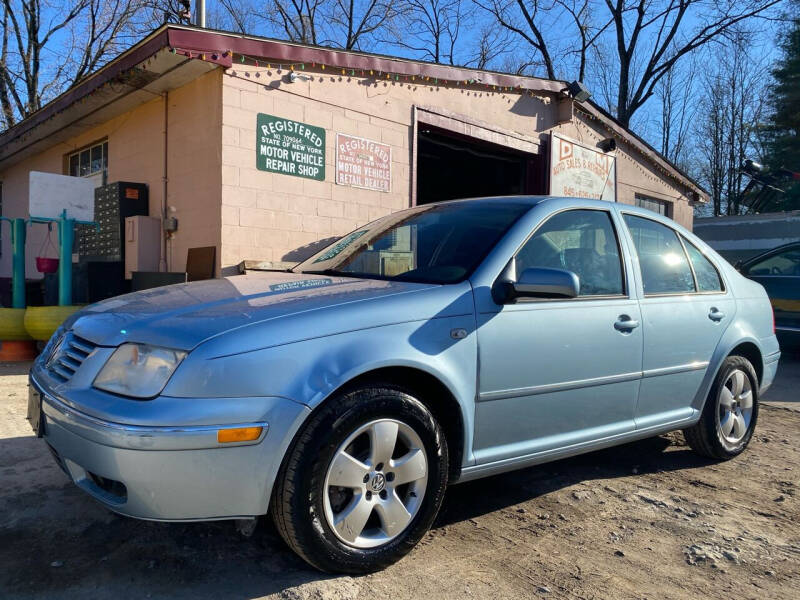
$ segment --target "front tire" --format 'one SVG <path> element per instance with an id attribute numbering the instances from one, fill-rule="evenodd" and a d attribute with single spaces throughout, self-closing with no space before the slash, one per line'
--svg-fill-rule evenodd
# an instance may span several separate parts
<path id="1" fill-rule="evenodd" d="M 751 439 L 757 422 L 759 406 L 758 395 L 758 378 L 752 364 L 744 356 L 732 355 L 725 359 L 710 391 L 700 421 L 694 426 L 683 431 L 687 443 L 697 453 L 710 458 L 725 460 L 735 457 L 745 450 Z"/>
<path id="2" fill-rule="evenodd" d="M 271 504 L 271 514 L 282 537 L 293 550 L 313 566 L 324 571 L 359 574 L 380 570 L 399 560 L 413 548 L 433 523 L 442 501 L 447 483 L 448 465 L 447 444 L 441 428 L 425 405 L 404 390 L 387 385 L 375 385 L 346 392 L 329 400 L 314 413 L 291 446 L 278 477 Z"/>

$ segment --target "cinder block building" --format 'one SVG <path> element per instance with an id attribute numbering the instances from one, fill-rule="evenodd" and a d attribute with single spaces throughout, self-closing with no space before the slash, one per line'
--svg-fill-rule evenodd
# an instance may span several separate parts
<path id="1" fill-rule="evenodd" d="M 652 208 L 691 228 L 694 203 L 707 199 L 702 188 L 634 134 L 582 96 L 578 87 L 562 82 L 411 61 L 398 58 L 327 49 L 184 26 L 164 26 L 23 121 L 0 134 L 0 175 L 3 216 L 27 217 L 29 172 L 40 171 L 94 178 L 98 186 L 119 181 L 146 184 L 149 215 L 167 223 L 157 252 L 160 270 L 184 271 L 189 247 L 215 246 L 217 274 L 229 274 L 244 260 L 297 262 L 322 244 L 381 216 L 413 205 L 458 197 L 516 194 L 547 194 L 595 197 Z M 33 227 L 28 236 L 27 277 L 38 278 L 33 261 L 45 228 Z M 0 279 L 11 275 L 10 239 L 3 230 Z M 78 247 L 72 261 L 83 260 Z"/>

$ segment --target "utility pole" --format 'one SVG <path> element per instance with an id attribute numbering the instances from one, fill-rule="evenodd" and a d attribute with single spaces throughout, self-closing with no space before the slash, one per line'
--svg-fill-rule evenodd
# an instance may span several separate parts
<path id="1" fill-rule="evenodd" d="M 206 5 L 205 0 L 196 0 L 196 25 L 205 28 L 206 26 Z"/>

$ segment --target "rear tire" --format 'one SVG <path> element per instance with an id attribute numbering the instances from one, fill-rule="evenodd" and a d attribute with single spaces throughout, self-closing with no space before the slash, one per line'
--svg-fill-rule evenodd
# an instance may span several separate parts
<path id="1" fill-rule="evenodd" d="M 700 455 L 715 459 L 728 460 L 742 453 L 751 440 L 757 421 L 759 408 L 758 391 L 758 378 L 752 364 L 743 356 L 733 355 L 725 359 L 707 397 L 701 418 L 696 425 L 683 431 L 684 437 L 691 448 Z"/>
<path id="2" fill-rule="evenodd" d="M 447 483 L 448 452 L 444 433 L 427 407 L 407 392 L 389 385 L 377 384 L 344 393 L 329 400 L 312 415 L 290 447 L 276 481 L 270 511 L 279 533 L 293 550 L 314 567 L 327 572 L 362 574 L 382 569 L 399 560 L 414 547 L 431 526 L 439 510 Z"/>

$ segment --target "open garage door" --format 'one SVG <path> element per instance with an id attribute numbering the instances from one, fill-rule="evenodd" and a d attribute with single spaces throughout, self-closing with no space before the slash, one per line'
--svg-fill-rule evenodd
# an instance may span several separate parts
<path id="1" fill-rule="evenodd" d="M 460 198 L 525 194 L 545 194 L 544 171 L 541 156 L 520 151 L 425 124 L 421 122 L 418 127 L 416 196 L 418 205 L 439 201 Z"/>

